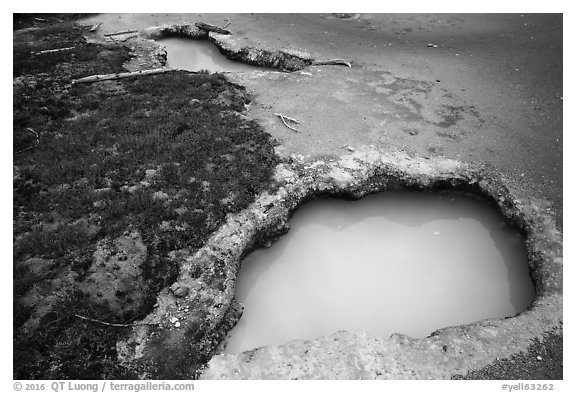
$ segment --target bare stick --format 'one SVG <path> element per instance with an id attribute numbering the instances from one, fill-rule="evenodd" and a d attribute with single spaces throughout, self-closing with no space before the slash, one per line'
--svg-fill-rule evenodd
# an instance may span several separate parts
<path id="1" fill-rule="evenodd" d="M 132 35 L 125 38 L 121 40 L 116 40 L 122 42 L 123 42 L 127 41 L 136 37 L 138 37 L 138 34 L 134 34 L 136 35 Z"/>
<path id="2" fill-rule="evenodd" d="M 312 64 L 315 65 L 344 65 L 349 67 L 350 69 L 351 67 L 351 63 L 346 61 L 342 59 L 329 59 L 331 60 L 316 61 Z"/>
<path id="3" fill-rule="evenodd" d="M 78 79 L 72 81 L 72 84 L 81 83 L 88 83 L 100 81 L 109 80 L 121 79 L 135 76 L 146 75 L 159 74 L 172 71 L 175 71 L 175 69 L 167 68 L 157 68 L 159 69 L 140 70 L 140 71 L 121 73 L 114 74 L 96 75 L 86 77 Z"/>
<path id="4" fill-rule="evenodd" d="M 36 52 L 33 52 L 34 55 L 37 55 L 49 53 L 53 53 L 63 51 L 71 50 L 75 48 L 75 46 L 71 47 L 59 48 L 56 49 L 44 50 Z"/>
<path id="5" fill-rule="evenodd" d="M 232 33 L 231 32 L 227 30 L 211 25 L 201 22 L 197 22 L 196 21 L 195 26 L 203 30 L 220 34 L 228 35 Z"/>
<path id="6" fill-rule="evenodd" d="M 227 22 L 225 26 L 222 28 L 225 29 L 232 23 L 230 19 L 228 18 L 226 18 L 223 20 Z"/>
<path id="7" fill-rule="evenodd" d="M 99 28 L 103 23 L 104 22 L 100 22 L 96 24 L 91 27 L 89 31 L 92 32 L 94 32 L 98 30 Z"/>
<path id="8" fill-rule="evenodd" d="M 299 121 L 291 118 L 287 117 L 280 113 L 273 113 L 273 115 L 275 115 L 279 117 L 282 121 L 285 126 L 290 129 L 296 132 L 301 133 L 301 131 L 297 129 L 290 126 L 286 121 L 287 120 L 288 120 L 297 124 L 299 124 Z"/>
<path id="9" fill-rule="evenodd" d="M 30 146 L 26 148 L 15 153 L 13 154 L 18 154 L 31 149 L 35 148 L 39 146 L 39 137 L 38 133 L 31 128 L 27 128 L 27 132 L 28 131 L 32 133 L 36 136 L 36 142 L 34 146 Z"/>
<path id="10" fill-rule="evenodd" d="M 124 31 L 120 31 L 112 33 L 107 33 L 103 35 L 107 37 L 118 35 L 133 33 L 137 33 L 139 31 L 135 30 L 122 30 Z"/>
<path id="11" fill-rule="evenodd" d="M 294 119 L 282 114 L 278 113 L 274 113 L 272 114 L 281 117 L 282 117 L 287 120 L 296 124 L 300 124 L 300 122 L 298 120 Z"/>
<path id="12" fill-rule="evenodd" d="M 90 318 L 76 314 L 74 316 L 80 319 L 88 321 L 97 323 L 108 326 L 119 327 L 125 327 L 144 326 L 149 325 L 153 326 L 156 324 L 146 323 L 131 323 L 127 324 L 111 323 L 91 318 Z"/>
<path id="13" fill-rule="evenodd" d="M 124 324 L 110 323 L 94 319 L 75 314 L 74 316 L 81 319 L 85 320 L 102 324 L 107 326 L 122 327 L 129 327 L 136 326 L 133 324 Z"/>

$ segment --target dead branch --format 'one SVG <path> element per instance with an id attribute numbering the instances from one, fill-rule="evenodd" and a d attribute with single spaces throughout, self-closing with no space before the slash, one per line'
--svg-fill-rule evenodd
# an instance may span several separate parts
<path id="1" fill-rule="evenodd" d="M 49 53 L 53 53 L 63 51 L 71 50 L 75 48 L 75 46 L 71 47 L 59 48 L 55 49 L 45 50 L 34 52 L 33 51 L 33 55 L 37 55 Z"/>
<path id="2" fill-rule="evenodd" d="M 195 26 L 203 30 L 211 32 L 215 32 L 215 33 L 228 35 L 232 33 L 231 32 L 227 30 L 220 28 L 216 26 L 207 24 L 202 22 L 197 22 L 196 21 Z"/>
<path id="3" fill-rule="evenodd" d="M 126 324 L 110 323 L 90 318 L 75 314 L 74 316 L 80 319 L 92 322 L 95 322 L 103 325 L 117 327 L 131 327 L 136 325 L 134 324 Z"/>
<path id="4" fill-rule="evenodd" d="M 227 22 L 225 26 L 222 28 L 225 29 L 232 23 L 230 19 L 227 17 L 223 20 L 226 22 Z"/>
<path id="5" fill-rule="evenodd" d="M 92 26 L 89 31 L 92 32 L 96 32 L 103 23 L 104 22 L 98 22 L 98 23 Z"/>
<path id="6" fill-rule="evenodd" d="M 107 37 L 118 35 L 128 34 L 131 33 L 135 33 L 139 32 L 136 30 L 122 30 L 124 31 L 120 31 L 112 33 L 107 33 L 103 35 Z"/>
<path id="7" fill-rule="evenodd" d="M 39 141 L 39 137 L 38 133 L 31 128 L 27 128 L 27 132 L 28 131 L 34 134 L 36 138 L 36 142 L 34 146 L 30 146 L 24 149 L 14 153 L 14 154 L 18 154 L 31 149 L 38 147 L 40 142 Z"/>
<path id="8" fill-rule="evenodd" d="M 312 64 L 315 65 L 344 65 L 350 68 L 351 68 L 351 63 L 346 61 L 342 59 L 329 59 L 331 60 L 316 61 Z"/>
<path id="9" fill-rule="evenodd" d="M 297 129 L 290 126 L 286 121 L 287 120 L 296 124 L 299 124 L 299 121 L 295 119 L 288 117 L 280 113 L 273 113 L 273 115 L 278 116 L 282 121 L 285 126 L 290 129 L 296 132 L 301 133 L 301 131 Z"/>
<path id="10" fill-rule="evenodd" d="M 132 35 L 120 40 L 115 40 L 117 41 L 124 42 L 134 38 L 138 37 L 138 34 L 134 34 L 136 35 Z"/>
<path id="11" fill-rule="evenodd" d="M 298 120 L 294 119 L 282 114 L 278 113 L 274 113 L 272 114 L 281 117 L 282 117 L 287 120 L 296 124 L 300 124 L 300 122 Z"/>
<path id="12" fill-rule="evenodd" d="M 88 83 L 100 81 L 121 79 L 136 76 L 146 75 L 159 74 L 167 72 L 174 71 L 174 69 L 168 68 L 159 68 L 157 69 L 153 69 L 122 73 L 111 74 L 99 75 L 95 75 L 73 80 L 71 84 L 82 83 Z"/>

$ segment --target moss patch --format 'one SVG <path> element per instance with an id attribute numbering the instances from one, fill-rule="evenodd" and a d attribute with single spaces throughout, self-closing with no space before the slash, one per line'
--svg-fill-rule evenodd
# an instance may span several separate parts
<path id="1" fill-rule="evenodd" d="M 278 162 L 271 138 L 257 123 L 246 120 L 241 114 L 250 98 L 242 87 L 229 83 L 223 76 L 180 72 L 98 83 L 71 85 L 73 79 L 89 75 L 123 71 L 122 64 L 130 58 L 129 50 L 121 45 L 88 44 L 82 35 L 87 31 L 70 23 L 14 33 L 14 178 L 13 182 L 14 252 L 14 378 L 19 379 L 74 379 L 130 378 L 130 372 L 116 363 L 116 340 L 126 328 L 117 328 L 86 321 L 74 316 L 80 315 L 108 322 L 128 323 L 151 312 L 157 293 L 175 279 L 179 269 L 169 254 L 184 248 L 199 248 L 225 219 L 227 213 L 239 211 L 253 201 L 256 195 L 269 187 L 273 169 Z M 107 293 L 100 302 L 93 278 L 106 276 L 95 271 L 99 259 L 114 283 L 123 282 L 114 274 L 114 264 L 139 260 L 141 301 L 135 302 L 120 287 L 114 300 Z M 103 255 L 102 245 L 121 244 L 122 239 L 138 232 L 146 251 L 143 258 L 125 257 L 111 245 Z M 74 46 L 73 50 L 40 55 L 33 53 L 40 50 Z M 127 271 L 120 265 L 118 272 Z"/>

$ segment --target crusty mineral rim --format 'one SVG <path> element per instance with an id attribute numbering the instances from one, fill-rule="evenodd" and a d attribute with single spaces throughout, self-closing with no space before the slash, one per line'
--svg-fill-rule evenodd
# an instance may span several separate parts
<path id="1" fill-rule="evenodd" d="M 144 36 L 156 39 L 169 36 L 176 36 L 199 40 L 208 40 L 214 44 L 228 59 L 242 62 L 248 64 L 269 68 L 274 68 L 286 71 L 295 71 L 300 70 L 310 65 L 343 65 L 351 67 L 351 63 L 343 59 L 336 59 L 324 60 L 314 59 L 311 54 L 303 50 L 297 49 L 287 49 L 275 50 L 259 47 L 257 44 L 247 41 L 232 34 L 220 34 L 216 32 L 203 30 L 192 24 L 182 25 L 174 24 L 176 25 L 154 26 L 148 27 L 144 32 Z"/>
<path id="2" fill-rule="evenodd" d="M 526 233 L 529 270 L 536 289 L 536 297 L 529 309 L 512 318 L 486 320 L 467 325 L 440 329 L 425 339 L 415 339 L 397 333 L 388 338 L 374 336 L 364 332 L 342 332 L 312 340 L 293 341 L 281 346 L 260 348 L 235 355 L 215 355 L 209 362 L 201 377 L 205 379 L 339 379 L 443 379 L 483 367 L 494 361 L 526 350 L 534 339 L 540 340 L 545 333 L 562 327 L 562 240 L 546 201 L 522 198 L 507 187 L 497 175 L 480 167 L 441 157 L 411 157 L 402 152 L 382 152 L 368 146 L 334 161 L 322 160 L 307 162 L 304 158 L 294 157 L 291 163 L 278 165 L 275 176 L 280 186 L 274 194 L 263 194 L 245 210 L 227 217 L 227 222 L 212 236 L 204 247 L 182 261 L 177 286 L 193 285 L 189 272 L 200 260 L 205 267 L 216 261 L 225 262 L 225 271 L 219 289 L 209 288 L 215 306 L 209 312 L 204 323 L 207 329 L 205 337 L 217 336 L 221 339 L 236 321 L 226 323 L 227 311 L 237 309 L 233 296 L 235 279 L 244 254 L 262 242 L 263 237 L 273 238 L 286 229 L 289 217 L 304 201 L 321 196 L 345 196 L 359 198 L 369 193 L 401 189 L 446 189 L 463 190 L 492 200 L 508 220 Z M 158 308 L 143 321 L 166 327 L 169 319 L 178 318 L 179 329 L 170 328 L 162 331 L 162 340 L 171 346 L 184 336 L 180 329 L 186 329 L 192 317 L 188 310 L 193 308 L 199 297 L 192 294 L 180 299 L 165 289 L 158 298 Z M 149 340 L 147 326 L 137 326 L 125 346 L 119 345 L 122 360 L 129 361 L 155 356 L 147 345 Z M 216 349 L 216 344 L 204 347 L 208 356 Z M 222 327 L 226 326 L 225 332 L 213 333 Z M 121 351 L 130 345 L 132 351 Z"/>

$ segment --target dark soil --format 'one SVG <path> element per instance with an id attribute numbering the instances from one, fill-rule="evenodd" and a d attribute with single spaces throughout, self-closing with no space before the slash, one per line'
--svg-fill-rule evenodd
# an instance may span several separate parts
<path id="1" fill-rule="evenodd" d="M 482 380 L 563 380 L 563 333 L 551 333 L 546 336 L 542 342 L 536 341 L 530 346 L 527 353 L 515 355 L 510 358 L 498 360 L 489 366 L 468 373 L 464 376 L 455 376 L 451 379 Z"/>
<path id="2" fill-rule="evenodd" d="M 17 30 L 32 27 L 44 27 L 51 24 L 59 24 L 68 21 L 74 21 L 94 14 L 78 13 L 65 14 L 45 13 L 37 13 L 33 14 L 29 13 L 13 13 L 13 30 Z"/>
<path id="3" fill-rule="evenodd" d="M 246 120 L 241 114 L 251 99 L 242 87 L 229 83 L 222 75 L 173 73 L 89 84 L 70 84 L 74 79 L 91 75 L 125 71 L 121 65 L 130 59 L 129 49 L 121 45 L 89 44 L 84 38 L 85 30 L 70 21 L 14 32 L 14 145 L 13 215 L 14 221 L 14 379 L 73 379 L 134 378 L 135 374 L 116 363 L 116 340 L 127 328 L 110 326 L 79 319 L 78 315 L 112 323 L 129 323 L 150 313 L 158 291 L 171 283 L 178 271 L 169 254 L 175 250 L 200 247 L 225 218 L 226 214 L 245 208 L 257 194 L 269 187 L 272 171 L 278 160 L 273 151 L 273 141 L 256 122 Z M 145 288 L 140 295 L 144 300 L 121 311 L 108 301 L 95 301 L 87 289 L 87 276 L 93 268 L 97 247 L 137 230 L 146 246 L 146 255 L 141 267 Z M 126 303 L 127 290 L 117 290 L 115 301 Z M 44 54 L 36 51 L 74 46 L 71 50 Z M 52 301 L 42 307 L 31 293 Z M 40 320 L 34 329 L 26 325 L 33 317 Z"/>

